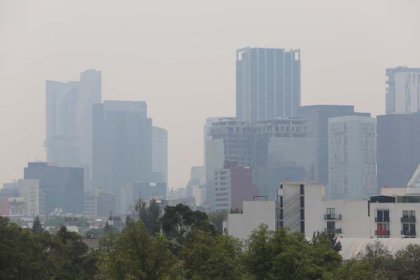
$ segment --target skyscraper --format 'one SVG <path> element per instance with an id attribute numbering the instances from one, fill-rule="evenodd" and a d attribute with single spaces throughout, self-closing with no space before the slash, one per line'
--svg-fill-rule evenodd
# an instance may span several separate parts
<path id="1" fill-rule="evenodd" d="M 168 181 L 168 138 L 168 134 L 165 129 L 153 126 L 152 131 L 152 165 L 153 181 L 159 183 L 167 183 Z"/>
<path id="2" fill-rule="evenodd" d="M 365 199 L 372 195 L 376 195 L 378 192 L 376 181 L 376 126 L 375 119 L 365 116 L 346 116 L 342 117 L 329 118 L 329 182 L 327 186 L 327 194 L 330 198 L 337 199 Z"/>
<path id="3" fill-rule="evenodd" d="M 301 101 L 301 81 L 300 50 L 290 50 L 267 48 L 245 48 L 237 50 L 236 56 L 236 117 L 240 120 L 253 122 L 255 121 L 275 119 L 281 117 L 292 117 L 297 115 L 297 111 Z"/>
<path id="4" fill-rule="evenodd" d="M 395 113 L 399 114 L 420 112 L 420 68 L 397 67 L 395 68 L 390 68 L 386 69 L 387 82 L 386 97 L 386 114 L 391 114 Z"/>
<path id="5" fill-rule="evenodd" d="M 377 116 L 377 128 L 378 150 L 377 155 L 378 167 L 378 187 L 382 187 L 386 186 L 393 187 L 401 187 L 406 186 L 412 175 L 420 163 L 420 113 L 415 113 L 411 114 L 393 114 Z"/>
<path id="6" fill-rule="evenodd" d="M 96 70 L 88 70 L 80 74 L 80 81 L 61 82 L 53 81 L 46 81 L 46 137 L 45 144 L 47 161 L 62 166 L 77 166 L 85 168 L 85 178 L 86 182 L 85 187 L 89 188 L 91 162 L 92 124 L 92 106 L 101 102 L 101 72 Z"/>
<path id="7" fill-rule="evenodd" d="M 136 102 L 126 101 L 104 101 L 103 104 L 96 104 L 93 108 L 93 135 L 92 180 L 94 188 L 100 188 L 102 191 L 117 194 L 119 190 L 122 186 L 136 182 L 150 182 L 152 173 L 152 120 L 147 117 L 147 106 L 145 102 L 140 101 Z"/>

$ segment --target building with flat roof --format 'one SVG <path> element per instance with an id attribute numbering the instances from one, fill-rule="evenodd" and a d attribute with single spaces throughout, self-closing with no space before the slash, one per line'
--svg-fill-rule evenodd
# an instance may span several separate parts
<path id="1" fill-rule="evenodd" d="M 420 111 L 420 68 L 398 67 L 386 69 L 387 83 L 386 92 L 386 114 L 398 114 L 415 113 Z"/>
<path id="2" fill-rule="evenodd" d="M 415 113 L 411 114 L 394 114 L 382 115 L 377 117 L 377 161 L 378 183 L 378 187 L 401 187 L 406 185 L 412 174 L 420 163 L 420 113 Z"/>
<path id="3" fill-rule="evenodd" d="M 299 117 L 308 120 L 308 132 L 314 140 L 315 144 L 315 154 L 316 158 L 315 160 L 316 170 L 315 181 L 324 184 L 328 184 L 328 121 L 330 118 L 343 116 L 358 115 L 370 116 L 370 113 L 359 113 L 354 111 L 354 105 L 310 105 L 308 106 L 301 106 L 299 109 Z"/>
<path id="4" fill-rule="evenodd" d="M 168 179 L 168 134 L 165 129 L 153 126 L 152 129 L 152 181 L 157 182 L 166 183 L 167 185 Z"/>
<path id="5" fill-rule="evenodd" d="M 250 48 L 248 47 L 237 50 L 236 55 L 236 116 L 239 120 L 243 120 L 251 122 L 296 116 L 301 102 L 301 69 L 300 50 L 290 50 L 271 48 Z"/>
<path id="6" fill-rule="evenodd" d="M 376 178 L 376 123 L 375 119 L 364 116 L 344 116 L 329 119 L 329 178 L 327 188 L 327 196 L 333 199 L 368 199 L 370 196 L 378 194 Z"/>
<path id="7" fill-rule="evenodd" d="M 47 215 L 52 212 L 57 208 L 61 208 L 65 213 L 82 214 L 83 212 L 84 194 L 84 169 L 77 167 L 61 167 L 43 162 L 29 162 L 27 167 L 24 170 L 24 179 L 33 179 L 39 181 L 39 185 L 41 200 L 42 200 L 40 212 L 43 214 Z"/>
<path id="8" fill-rule="evenodd" d="M 141 101 L 104 101 L 103 103 L 94 105 L 93 110 L 93 152 L 92 177 L 93 187 L 107 193 L 111 193 L 118 195 L 119 187 L 139 181 L 144 182 L 150 181 L 152 174 L 152 157 L 153 153 L 152 138 L 152 121 L 147 115 L 147 106 L 145 102 Z"/>
<path id="9" fill-rule="evenodd" d="M 215 184 L 214 188 L 214 209 L 217 211 L 223 211 L 238 210 L 242 209 L 242 202 L 251 200 L 258 195 L 258 190 L 252 181 L 252 173 L 250 167 L 246 166 L 242 166 L 234 162 L 225 161 L 224 168 L 216 170 L 214 176 L 214 180 Z"/>

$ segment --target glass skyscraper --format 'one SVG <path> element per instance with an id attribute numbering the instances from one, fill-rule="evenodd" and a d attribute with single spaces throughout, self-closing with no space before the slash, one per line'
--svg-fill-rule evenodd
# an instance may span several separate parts
<path id="1" fill-rule="evenodd" d="M 236 58 L 236 117 L 240 120 L 253 122 L 257 121 L 296 116 L 301 102 L 301 79 L 300 50 L 289 50 L 269 48 L 245 48 L 237 50 Z"/>

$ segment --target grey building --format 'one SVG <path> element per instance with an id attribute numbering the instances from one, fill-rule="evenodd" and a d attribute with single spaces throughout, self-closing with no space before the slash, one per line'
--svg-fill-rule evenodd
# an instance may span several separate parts
<path id="1" fill-rule="evenodd" d="M 214 171 L 223 168 L 225 161 L 235 162 L 241 165 L 251 167 L 253 182 L 258 186 L 260 194 L 270 198 L 274 198 L 276 188 L 280 182 L 287 179 L 296 180 L 314 180 L 316 173 L 314 140 L 308 133 L 308 121 L 299 119 L 281 119 L 262 121 L 251 123 L 233 118 L 222 118 L 217 122 L 213 122 L 209 130 L 206 148 L 206 167 L 207 201 L 212 201 L 214 183 Z"/>
<path id="2" fill-rule="evenodd" d="M 329 179 L 326 191 L 328 197 L 332 199 L 367 199 L 371 196 L 380 194 L 377 186 L 377 162 L 376 158 L 377 154 L 376 135 L 376 119 L 366 116 L 361 116 L 353 115 L 331 118 L 329 120 L 329 142 L 328 146 L 329 152 Z"/>
<path id="3" fill-rule="evenodd" d="M 397 67 L 395 68 L 390 68 L 386 69 L 387 82 L 386 80 L 387 87 L 386 90 L 386 114 L 393 114 L 414 113 L 420 111 L 420 68 Z"/>
<path id="4" fill-rule="evenodd" d="M 378 183 L 378 187 L 390 186 L 391 187 L 401 187 L 406 186 L 412 175 L 420 163 L 420 113 L 412 114 L 398 114 L 382 115 L 377 117 L 377 161 Z"/>
<path id="5" fill-rule="evenodd" d="M 313 105 L 309 106 L 301 106 L 299 109 L 299 117 L 309 120 L 309 134 L 314 138 L 316 150 L 316 157 L 317 173 L 315 177 L 318 182 L 325 184 L 328 182 L 328 122 L 329 118 L 352 115 L 356 115 L 371 116 L 367 113 L 358 113 L 354 112 L 354 106 L 350 105 Z"/>
<path id="6" fill-rule="evenodd" d="M 289 50 L 269 48 L 248 48 L 250 47 L 237 50 L 236 55 L 236 116 L 239 120 L 252 121 L 268 120 L 283 117 L 292 117 L 297 115 L 297 111 L 301 102 L 301 75 L 300 50 Z"/>
<path id="7" fill-rule="evenodd" d="M 86 186 L 89 190 L 90 183 L 91 161 L 92 125 L 92 105 L 101 102 L 101 72 L 96 70 L 88 70 L 80 74 L 80 81 L 61 82 L 55 81 L 46 81 L 46 135 L 45 144 L 47 161 L 62 166 L 85 167 L 85 174 Z"/>
<path id="8" fill-rule="evenodd" d="M 153 126 L 152 131 L 152 181 L 155 182 L 168 183 L 168 134 L 165 129 Z"/>
<path id="9" fill-rule="evenodd" d="M 84 194 L 84 169 L 76 167 L 61 167 L 42 162 L 29 162 L 27 167 L 24 170 L 24 179 L 36 179 L 38 180 L 43 203 L 40 212 L 44 214 L 49 214 L 56 208 L 62 208 L 64 212 L 70 213 L 83 214 Z"/>
<path id="10" fill-rule="evenodd" d="M 139 181 L 149 182 L 152 174 L 152 120 L 147 117 L 147 106 L 145 102 L 117 101 L 104 101 L 103 104 L 94 105 L 93 110 L 93 139 L 92 176 L 93 187 L 109 193 L 118 194 L 119 188 L 127 184 Z"/>

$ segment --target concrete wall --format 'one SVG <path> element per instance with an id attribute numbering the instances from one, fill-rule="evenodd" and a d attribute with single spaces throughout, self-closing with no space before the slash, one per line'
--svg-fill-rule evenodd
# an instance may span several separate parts
<path id="1" fill-rule="evenodd" d="M 227 233 L 231 236 L 242 239 L 243 240 L 248 239 L 254 229 L 263 224 L 267 225 L 269 230 L 276 230 L 276 203 L 273 201 L 245 201 L 243 204 L 243 213 L 232 214 L 228 214 L 227 227 Z"/>

